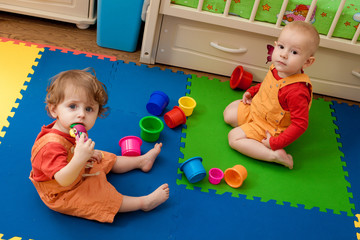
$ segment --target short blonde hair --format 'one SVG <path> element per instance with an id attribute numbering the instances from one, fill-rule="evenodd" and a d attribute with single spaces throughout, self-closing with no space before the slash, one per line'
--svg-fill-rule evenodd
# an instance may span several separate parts
<path id="1" fill-rule="evenodd" d="M 299 31 L 308 34 L 309 38 L 309 41 L 312 47 L 311 48 L 312 55 L 314 55 L 317 50 L 319 46 L 320 41 L 320 37 L 318 32 L 316 28 L 311 24 L 307 22 L 301 21 L 293 21 L 285 26 L 283 29 L 283 31 L 287 29 L 294 29 L 297 31 Z"/>
<path id="2" fill-rule="evenodd" d="M 108 114 L 105 113 L 110 109 L 104 105 L 106 105 L 108 100 L 108 96 L 106 86 L 96 78 L 95 72 L 92 68 L 88 68 L 83 70 L 70 70 L 62 72 L 51 78 L 49 86 L 47 88 L 47 93 L 45 101 L 46 105 L 46 110 L 51 117 L 49 110 L 49 105 L 57 105 L 63 101 L 66 87 L 71 86 L 75 89 L 79 88 L 84 90 L 87 95 L 88 99 L 92 100 L 99 104 L 99 108 L 98 117 L 104 117 Z"/>

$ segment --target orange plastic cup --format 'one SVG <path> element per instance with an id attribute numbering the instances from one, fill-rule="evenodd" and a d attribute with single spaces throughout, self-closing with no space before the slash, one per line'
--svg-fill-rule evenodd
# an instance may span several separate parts
<path id="1" fill-rule="evenodd" d="M 247 177 L 247 171 L 245 167 L 241 165 L 235 165 L 234 167 L 226 169 L 224 176 L 225 182 L 231 187 L 235 188 L 239 188 L 243 183 L 243 182 Z"/>
<path id="2" fill-rule="evenodd" d="M 253 79 L 253 75 L 250 73 L 244 70 L 242 66 L 237 66 L 233 71 L 233 72 L 230 79 L 230 86 L 233 90 L 234 89 L 238 88 L 244 90 L 248 89 L 251 85 Z"/>

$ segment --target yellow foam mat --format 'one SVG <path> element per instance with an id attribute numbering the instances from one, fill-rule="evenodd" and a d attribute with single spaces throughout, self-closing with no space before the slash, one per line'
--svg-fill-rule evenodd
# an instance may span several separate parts
<path id="1" fill-rule="evenodd" d="M 0 139 L 5 136 L 5 131 L 7 127 L 9 127 L 8 117 L 14 117 L 15 112 L 12 112 L 13 108 L 17 108 L 20 103 L 16 103 L 17 99 L 22 99 L 21 90 L 26 90 L 25 82 L 29 82 L 30 80 L 29 74 L 33 74 L 32 66 L 37 65 L 36 59 L 41 57 L 40 53 L 45 50 L 36 45 L 23 43 L 22 42 L 16 43 L 12 41 L 5 41 L 0 38 Z"/>

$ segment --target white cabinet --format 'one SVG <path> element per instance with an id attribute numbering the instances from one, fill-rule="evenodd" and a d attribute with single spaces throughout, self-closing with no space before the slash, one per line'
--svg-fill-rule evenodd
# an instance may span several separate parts
<path id="1" fill-rule="evenodd" d="M 242 65 L 248 71 L 252 73 L 256 82 L 262 81 L 266 74 L 270 64 L 266 64 L 267 52 L 266 44 L 273 44 L 276 38 L 266 35 L 248 32 L 200 22 L 164 15 L 159 34 L 159 38 L 155 60 L 156 62 L 206 72 L 229 76 L 237 65 Z M 311 79 L 314 92 L 335 97 L 353 100 L 360 101 L 360 81 L 357 75 L 359 71 L 359 55 L 335 50 L 327 48 L 320 47 L 316 54 L 316 62 L 310 67 L 305 69 L 305 73 L 309 75 Z"/>
<path id="2" fill-rule="evenodd" d="M 75 23 L 79 28 L 84 29 L 95 23 L 96 19 L 96 12 L 95 10 L 96 0 L 0 0 L 0 10 L 33 16 L 46 18 L 66 22 Z"/>

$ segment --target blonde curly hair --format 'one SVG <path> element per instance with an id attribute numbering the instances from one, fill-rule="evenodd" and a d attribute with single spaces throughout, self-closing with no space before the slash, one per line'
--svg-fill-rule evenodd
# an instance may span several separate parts
<path id="1" fill-rule="evenodd" d="M 49 86 L 47 88 L 47 93 L 45 101 L 46 105 L 46 109 L 49 115 L 51 116 L 49 109 L 49 105 L 56 106 L 64 100 L 65 88 L 69 86 L 73 87 L 75 89 L 83 89 L 87 95 L 88 99 L 92 100 L 99 104 L 99 108 L 98 117 L 106 117 L 109 107 L 105 107 L 108 100 L 108 96 L 106 86 L 96 78 L 94 69 L 90 68 L 87 68 L 83 70 L 70 70 L 62 72 L 51 78 Z"/>

